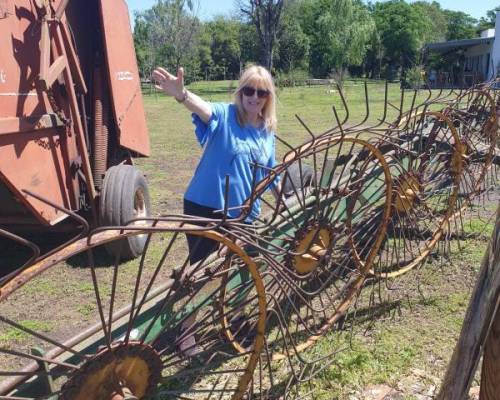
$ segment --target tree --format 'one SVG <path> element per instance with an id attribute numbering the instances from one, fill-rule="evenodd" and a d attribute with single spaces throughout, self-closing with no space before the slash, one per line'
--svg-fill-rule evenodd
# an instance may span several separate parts
<path id="1" fill-rule="evenodd" d="M 498 6 L 493 9 L 487 11 L 486 16 L 487 17 L 481 17 L 478 24 L 478 30 L 481 31 L 487 29 L 493 28 L 495 27 L 496 17 L 496 13 L 500 10 L 500 6 Z"/>
<path id="2" fill-rule="evenodd" d="M 373 15 L 380 38 L 385 50 L 385 56 L 384 60 L 389 70 L 388 77 L 392 75 L 391 70 L 399 69 L 402 75 L 405 69 L 415 64 L 418 59 L 419 51 L 423 44 L 424 32 L 426 24 L 423 15 L 409 4 L 402 0 L 390 0 L 383 3 L 376 3 L 374 7 Z"/>
<path id="3" fill-rule="evenodd" d="M 300 10 L 297 4 L 289 4 L 284 7 L 280 28 L 277 37 L 277 50 L 275 54 L 274 65 L 280 70 L 287 73 L 297 68 L 302 69 L 307 69 L 310 43 L 309 38 L 303 31 L 300 22 Z"/>
<path id="4" fill-rule="evenodd" d="M 382 62 L 384 58 L 385 54 L 385 49 L 383 45 L 380 33 L 377 29 L 373 30 L 370 40 L 368 44 L 367 51 L 365 59 L 365 69 L 371 79 L 380 79 L 382 70 Z"/>
<path id="5" fill-rule="evenodd" d="M 272 69 L 273 52 L 276 39 L 276 34 L 279 28 L 279 24 L 284 0 L 237 0 L 240 10 L 256 28 L 262 47 L 261 63 L 270 70 Z"/>
<path id="6" fill-rule="evenodd" d="M 346 67 L 350 65 L 361 65 L 367 51 L 369 42 L 375 26 L 367 8 L 359 0 L 316 0 L 312 2 L 304 3 L 302 10 L 304 29 L 310 39 L 310 68 L 314 76 L 324 77 L 333 72 L 340 74 L 340 79 Z"/>
<path id="7" fill-rule="evenodd" d="M 140 18 L 139 19 L 136 15 L 135 20 L 135 25 L 133 35 L 136 55 L 139 71 L 141 77 L 149 77 L 151 74 L 154 67 L 155 56 L 149 43 L 148 28 L 146 23 Z"/>
<path id="8" fill-rule="evenodd" d="M 438 2 L 434 1 L 431 3 L 424 1 L 417 1 L 411 4 L 412 8 L 420 15 L 423 23 L 424 24 L 421 30 L 422 35 L 421 40 L 423 44 L 434 42 L 441 42 L 446 40 L 447 34 L 447 19 L 444 11 Z"/>
<path id="9" fill-rule="evenodd" d="M 477 20 L 468 14 L 460 11 L 444 10 L 446 16 L 447 22 L 447 40 L 453 40 L 468 39 L 476 37 L 476 29 Z"/>
<path id="10" fill-rule="evenodd" d="M 173 70 L 177 70 L 180 65 L 185 65 L 189 74 L 197 73 L 196 69 L 199 68 L 196 52 L 197 41 L 201 26 L 200 21 L 196 18 L 192 1 L 188 0 L 158 0 L 156 4 L 149 9 L 137 14 L 136 19 L 136 23 L 142 28 L 140 42 L 145 43 L 148 49 L 147 51 L 151 56 L 154 65 L 161 64 Z"/>
<path id="11" fill-rule="evenodd" d="M 197 51 L 197 57 L 199 61 L 200 72 L 202 79 L 208 80 L 207 74 L 213 67 L 214 63 L 212 57 L 212 51 L 211 49 L 212 39 L 210 31 L 208 28 L 208 24 L 204 24 L 201 28 L 198 37 L 196 49 Z"/>
<path id="12" fill-rule="evenodd" d="M 239 39 L 241 54 L 241 61 L 243 66 L 246 66 L 248 64 L 254 64 L 258 62 L 261 58 L 263 53 L 262 46 L 260 40 L 255 40 L 258 34 L 256 28 L 253 24 L 249 23 L 243 23 L 240 28 L 240 32 Z"/>
<path id="13" fill-rule="evenodd" d="M 239 40 L 241 23 L 234 19 L 230 19 L 220 16 L 207 23 L 207 30 L 209 30 L 211 42 L 210 41 L 211 54 L 214 65 L 218 67 L 222 72 L 218 78 L 229 76 L 233 78 L 238 77 L 240 70 L 241 53 Z"/>

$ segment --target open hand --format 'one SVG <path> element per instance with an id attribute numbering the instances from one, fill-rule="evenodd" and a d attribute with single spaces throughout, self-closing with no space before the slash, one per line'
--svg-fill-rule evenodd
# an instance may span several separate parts
<path id="1" fill-rule="evenodd" d="M 153 72 L 152 77 L 156 83 L 155 86 L 157 89 L 161 90 L 170 96 L 173 96 L 178 99 L 181 100 L 184 94 L 184 71 L 182 67 L 179 68 L 177 72 L 177 76 L 172 75 L 165 69 L 161 67 L 157 67 Z"/>

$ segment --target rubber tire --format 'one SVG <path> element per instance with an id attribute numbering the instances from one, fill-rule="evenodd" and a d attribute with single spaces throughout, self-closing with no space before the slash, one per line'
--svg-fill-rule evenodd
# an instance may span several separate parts
<path id="1" fill-rule="evenodd" d="M 134 206 L 135 195 L 141 190 L 145 209 L 145 217 L 151 217 L 151 208 L 150 197 L 147 182 L 143 174 L 136 167 L 129 165 L 121 164 L 107 169 L 104 179 L 99 205 L 99 220 L 101 226 L 123 226 L 136 217 Z M 146 235 L 136 235 L 120 241 L 109 243 L 106 247 L 109 254 L 114 257 L 119 256 L 120 260 L 126 260 L 135 258 L 143 252 L 146 240 Z"/>
<path id="2" fill-rule="evenodd" d="M 285 180 L 283 179 L 283 189 L 282 193 L 286 199 L 295 195 L 294 187 L 297 191 L 300 189 L 309 187 L 313 183 L 314 173 L 313 168 L 307 165 L 303 165 L 300 167 L 298 163 L 292 163 L 287 169 L 288 173 Z M 283 174 L 283 178 L 284 178 L 285 174 Z"/>

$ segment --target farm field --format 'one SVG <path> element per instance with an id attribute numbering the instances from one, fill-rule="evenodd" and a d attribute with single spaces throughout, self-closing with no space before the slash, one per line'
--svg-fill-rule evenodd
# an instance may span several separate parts
<path id="1" fill-rule="evenodd" d="M 485 206 L 484 210 L 478 210 L 468 216 L 470 222 L 463 225 L 468 238 L 460 243 L 453 242 L 448 256 L 442 252 L 420 268 L 397 281 L 386 284 L 377 283 L 365 289 L 359 301 L 360 314 L 367 314 L 357 319 L 352 334 L 347 327 L 340 336 L 336 331 L 320 341 L 314 351 L 321 351 L 327 354 L 349 345 L 353 350 L 340 352 L 333 365 L 320 373 L 313 381 L 313 387 L 304 388 L 304 393 L 312 389 L 317 399 L 361 399 L 368 396 L 372 385 L 385 384 L 398 390 L 403 399 L 431 399 L 438 388 L 460 330 L 463 317 L 473 285 L 493 224 L 489 217 L 494 214 L 498 200 L 498 192 Z M 201 152 L 194 136 L 189 113 L 172 99 L 159 94 L 150 94 L 145 90 L 145 102 L 149 127 L 153 145 L 152 158 L 139 160 L 137 164 L 148 174 L 154 207 L 164 212 L 181 211 L 183 191 L 187 184 Z M 299 116 L 314 134 L 318 134 L 337 124 L 331 107 L 336 106 L 340 118 L 344 118 L 345 110 L 336 88 L 325 86 L 281 88 L 278 93 L 278 135 L 296 147 L 310 137 L 295 116 Z M 352 123 L 360 122 L 366 114 L 364 85 L 362 81 L 346 81 L 344 91 Z M 231 101 L 231 96 L 237 82 L 226 81 L 222 82 L 200 82 L 192 84 L 189 89 L 209 101 Z M 374 124 L 383 114 L 385 87 L 381 82 L 368 82 L 370 110 L 366 125 Z M 399 84 L 389 84 L 389 101 L 398 107 L 401 100 Z M 399 112 L 389 106 L 387 120 L 392 122 Z M 405 98 L 405 109 L 413 102 L 413 91 L 408 91 Z M 277 146 L 277 159 L 281 158 L 287 149 L 282 145 Z M 417 96 L 417 100 L 426 98 L 429 93 L 421 91 Z M 370 298 L 375 307 L 366 307 L 370 302 Z"/>
<path id="2" fill-rule="evenodd" d="M 368 393 L 374 385 L 387 385 L 395 389 L 401 399 L 430 399 L 434 395 L 452 352 L 473 285 L 493 224 L 491 219 L 499 199 L 497 190 L 490 199 L 467 215 L 461 245 L 454 240 L 418 269 L 394 282 L 367 284 L 354 310 L 338 329 L 319 341 L 310 352 L 327 354 L 337 352 L 331 365 L 316 373 L 310 385 L 298 386 L 300 393 L 312 391 L 314 399 L 357 399 L 370 398 Z M 151 158 L 136 160 L 136 165 L 146 174 L 149 184 L 154 214 L 176 214 L 182 212 L 182 197 L 201 152 L 194 135 L 189 113 L 172 99 L 145 89 L 144 99 L 152 145 Z M 54 317 L 67 321 L 72 330 L 82 329 L 97 320 L 97 309 L 92 300 L 93 288 L 85 257 L 81 256 L 53 269 L 31 283 L 0 307 L 1 315 L 8 306 L 7 315 L 19 314 L 33 302 L 39 302 L 38 315 L 21 317 L 30 328 L 52 333 Z M 297 113 L 313 133 L 320 133 L 336 125 L 332 105 L 338 108 L 340 119 L 346 114 L 336 89 L 323 86 L 280 89 L 278 106 L 279 136 L 296 147 L 310 137 L 296 118 Z M 231 93 L 236 82 L 196 82 L 188 88 L 209 101 L 231 101 Z M 362 120 L 365 113 L 364 87 L 361 81 L 346 81 L 345 91 L 353 123 Z M 134 262 L 120 265 L 120 292 L 116 306 L 124 305 L 129 298 L 137 271 Z M 375 123 L 383 113 L 384 84 L 369 83 L 370 113 L 365 124 Z M 104 283 L 102 289 L 104 295 L 109 295 L 113 261 L 101 251 L 97 260 L 99 281 Z M 12 341 L 24 342 L 23 333 L 0 327 L 0 346 L 6 346 Z M 389 97 L 392 103 L 398 105 L 400 101 L 399 84 L 390 84 Z M 159 258 L 163 236 L 154 243 L 151 258 Z M 285 154 L 286 148 L 282 144 L 277 148 L 278 160 Z M 398 113 L 392 108 L 386 120 L 391 121 Z M 411 104 L 413 95 L 409 93 L 405 104 Z M 417 97 L 423 99 L 428 94 L 421 92 Z M 185 249 L 179 247 L 178 254 L 185 254 Z M 60 336 L 70 333 L 61 331 Z"/>
<path id="3" fill-rule="evenodd" d="M 152 158 L 137 160 L 137 165 L 147 174 L 155 210 L 181 212 L 182 204 L 182 196 L 201 153 L 201 149 L 196 141 L 189 112 L 183 107 L 178 105 L 173 99 L 146 88 L 143 91 L 148 124 L 152 141 Z M 305 86 L 279 89 L 277 106 L 278 116 L 278 136 L 293 146 L 298 146 L 311 137 L 296 117 L 297 114 L 314 134 L 319 134 L 337 125 L 332 107 L 336 106 L 340 120 L 346 115 L 343 104 L 336 87 L 330 86 Z M 196 82 L 188 88 L 208 101 L 217 102 L 230 102 L 237 81 L 219 81 L 215 82 Z M 344 91 L 348 105 L 351 124 L 362 122 L 366 113 L 364 84 L 362 80 L 345 82 Z M 374 124 L 383 116 L 385 88 L 384 84 L 379 82 L 368 82 L 368 92 L 370 108 L 366 125 Z M 399 107 L 401 102 L 399 83 L 390 83 L 388 89 L 388 98 L 394 106 Z M 393 107 L 388 106 L 386 121 L 393 121 L 399 113 Z M 407 91 L 403 108 L 409 108 L 413 101 L 413 91 Z M 278 162 L 288 149 L 278 141 L 277 146 L 277 158 Z M 421 91 L 417 96 L 415 104 L 427 97 L 429 92 Z"/>

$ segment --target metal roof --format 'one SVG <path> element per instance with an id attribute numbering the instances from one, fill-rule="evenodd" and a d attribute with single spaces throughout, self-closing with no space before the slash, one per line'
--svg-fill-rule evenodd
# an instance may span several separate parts
<path id="1" fill-rule="evenodd" d="M 477 38 L 469 39 L 455 40 L 444 42 L 432 43 L 425 45 L 425 50 L 429 51 L 440 52 L 445 52 L 457 49 L 463 49 L 483 44 L 489 44 L 494 42 L 495 37 L 488 37 L 486 38 Z"/>

